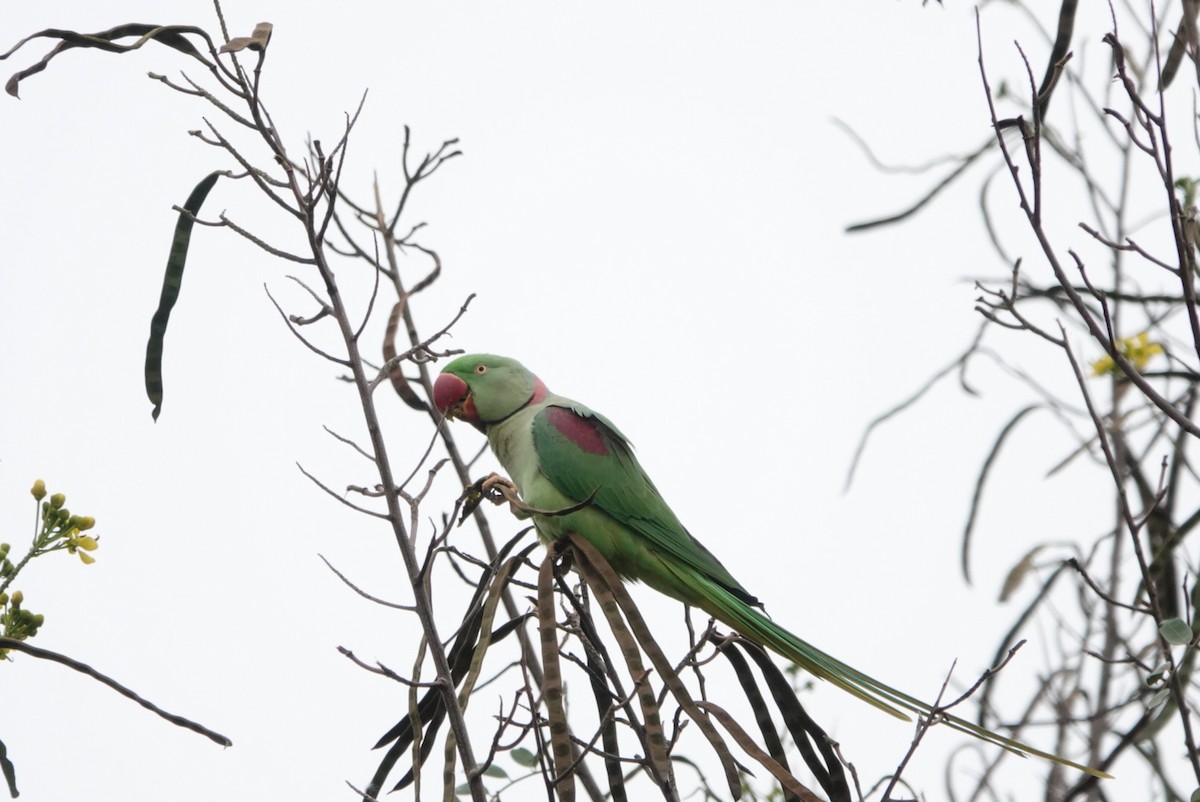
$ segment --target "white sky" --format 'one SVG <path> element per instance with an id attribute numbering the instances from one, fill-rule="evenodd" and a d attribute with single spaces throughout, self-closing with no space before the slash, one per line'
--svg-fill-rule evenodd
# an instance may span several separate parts
<path id="1" fill-rule="evenodd" d="M 331 144 L 364 90 L 371 90 L 351 146 L 343 188 L 367 203 L 374 170 L 388 198 L 398 191 L 401 125 L 411 125 L 418 153 L 457 136 L 465 153 L 417 191 L 409 221 L 430 223 L 420 241 L 442 254 L 444 278 L 413 302 L 420 326 L 432 333 L 472 291 L 479 296 L 455 332 L 454 346 L 520 357 L 554 389 L 606 413 L 636 442 L 642 461 L 678 514 L 783 624 L 836 655 L 917 695 L 932 698 L 954 658 L 965 680 L 985 666 L 1014 611 L 994 604 L 1001 579 L 1033 541 L 1091 536 L 1106 525 L 1106 508 L 1087 521 L 1057 502 L 1067 486 L 1040 478 L 1071 446 L 1047 421 L 1030 422 L 999 469 L 976 543 L 973 588 L 958 574 L 958 540 L 976 470 L 1000 426 L 1028 397 L 983 363 L 972 375 L 984 398 L 968 399 L 951 384 L 876 435 L 850 494 L 839 492 L 861 428 L 961 350 L 978 325 L 968 276 L 1006 271 L 987 245 L 968 182 L 904 227 L 847 237 L 845 225 L 903 208 L 932 178 L 878 175 L 831 118 L 845 119 L 889 161 L 914 162 L 978 147 L 990 130 L 976 64 L 973 9 L 906 2 L 633 4 L 280 2 L 229 2 L 225 13 L 235 34 L 274 22 L 263 95 L 295 154 L 309 133 Z M 369 592 L 408 601 L 400 557 L 386 527 L 347 512 L 299 475 L 298 461 L 335 487 L 373 483 L 369 467 L 321 431 L 363 436 L 353 392 L 289 336 L 262 290 L 264 283 L 297 314 L 312 310 L 286 276 L 305 271 L 269 258 L 228 232 L 198 230 L 166 345 L 164 414 L 153 424 L 141 381 L 144 346 L 175 218 L 171 210 L 206 173 L 229 165 L 187 133 L 205 116 L 232 132 L 212 109 L 146 79 L 145 72 L 202 72 L 165 48 L 128 55 L 70 52 L 0 103 L 4 183 L 0 326 L 7 380 L 0 384 L 0 533 L 19 553 L 34 513 L 26 488 L 40 476 L 77 512 L 96 516 L 103 545 L 90 568 L 63 554 L 36 561 L 17 583 L 46 622 L 35 643 L 88 662 L 163 706 L 232 737 L 228 751 L 163 722 L 84 677 L 22 656 L 3 667 L 1 731 L 26 799 L 354 799 L 344 783 L 364 784 L 380 757 L 368 748 L 403 712 L 402 689 L 352 666 L 334 647 L 405 670 L 419 634 L 415 619 L 365 603 L 323 567 L 319 552 Z M 0 49 L 42 27 L 98 30 L 129 21 L 215 25 L 207 3 L 4 4 L 0 7 Z M 818 688 L 810 706 L 870 782 L 899 761 L 911 731 L 829 687 Z M 205 218 L 222 211 L 284 247 L 299 247 L 295 231 L 245 183 L 221 182 L 209 197 Z M 1015 76 L 1014 35 L 1041 70 L 1048 45 L 998 7 L 984 15 L 989 58 Z M 425 421 L 385 397 L 387 432 L 397 467 L 412 467 L 428 436 Z M 962 739 L 937 732 L 912 765 L 910 781 L 939 799 L 944 755 Z M 1056 357 L 1016 334 L 992 341 L 1037 361 Z M 678 607 L 639 593 L 664 629 L 679 628 Z M 39 58 L 47 45 L 35 44 L 0 66 L 4 76 Z M 1034 643 L 1009 671 L 1031 676 L 1044 667 Z M 341 270 L 357 303 L 368 278 L 353 264 Z M 1032 761 L 1009 769 L 1034 787 L 1046 768 Z M 468 450 L 482 441 L 465 427 L 456 434 Z M 518 525 L 495 512 L 500 534 Z M 511 799 L 543 793 L 527 783 Z"/>

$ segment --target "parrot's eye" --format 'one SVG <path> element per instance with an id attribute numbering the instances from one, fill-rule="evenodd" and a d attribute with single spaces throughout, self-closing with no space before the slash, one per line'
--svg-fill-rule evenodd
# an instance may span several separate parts
<path id="1" fill-rule="evenodd" d="M 478 364 L 475 369 L 475 373 L 482 375 L 487 373 L 488 367 L 484 364 Z"/>

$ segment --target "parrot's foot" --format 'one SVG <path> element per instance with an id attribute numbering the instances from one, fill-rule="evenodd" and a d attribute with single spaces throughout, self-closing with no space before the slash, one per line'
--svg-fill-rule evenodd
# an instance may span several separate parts
<path id="1" fill-rule="evenodd" d="M 517 489 L 514 483 L 508 478 L 496 473 L 492 473 L 479 482 L 480 491 L 486 495 L 495 503 L 500 504 L 511 496 L 516 497 Z"/>
<path id="2" fill-rule="evenodd" d="M 481 493 L 494 504 L 499 505 L 507 503 L 513 515 L 519 518 L 527 518 L 526 506 L 520 499 L 517 487 L 510 479 L 496 473 L 492 473 L 484 478 L 480 484 Z"/>
<path id="3" fill-rule="evenodd" d="M 511 480 L 496 473 L 492 473 L 467 487 L 459 500 L 464 503 L 459 521 L 459 526 L 473 513 L 483 501 L 487 500 L 497 505 L 508 503 L 514 515 L 520 518 L 528 517 L 522 508 L 526 507 L 520 500 L 516 486 Z"/>
<path id="4" fill-rule="evenodd" d="M 521 500 L 518 489 L 511 480 L 496 473 L 492 473 L 469 486 L 459 500 L 463 502 L 463 510 L 459 521 L 460 525 L 485 499 L 497 505 L 508 504 L 511 512 L 519 519 L 528 519 L 531 515 L 552 516 L 568 515 L 590 505 L 599 491 L 599 487 L 582 502 L 560 510 L 545 510 L 530 506 Z"/>

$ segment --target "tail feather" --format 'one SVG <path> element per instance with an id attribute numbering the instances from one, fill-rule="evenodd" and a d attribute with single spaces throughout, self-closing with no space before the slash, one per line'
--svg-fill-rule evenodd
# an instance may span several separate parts
<path id="1" fill-rule="evenodd" d="M 816 676 L 833 684 L 856 697 L 900 719 L 911 720 L 906 711 L 922 716 L 930 715 L 934 706 L 893 688 L 869 676 L 813 646 L 775 623 L 716 583 L 701 577 L 705 587 L 702 596 L 709 603 L 701 605 L 707 612 L 749 639 L 776 652 Z M 1101 778 L 1111 778 L 1108 774 L 1028 745 L 951 714 L 941 712 L 938 717 L 949 727 L 1021 756 L 1034 755 Z"/>

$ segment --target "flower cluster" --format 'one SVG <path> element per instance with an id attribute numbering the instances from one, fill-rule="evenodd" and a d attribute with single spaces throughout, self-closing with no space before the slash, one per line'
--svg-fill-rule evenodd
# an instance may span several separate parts
<path id="1" fill-rule="evenodd" d="M 89 554 L 99 547 L 99 541 L 94 537 L 83 533 L 93 528 L 96 520 L 90 516 L 72 515 L 65 505 L 66 495 L 59 493 L 51 495 L 49 500 L 44 500 L 47 492 L 43 480 L 37 480 L 31 490 L 33 497 L 42 502 L 41 509 L 42 526 L 41 531 L 34 541 L 34 550 L 40 554 L 65 548 L 70 554 L 78 554 L 83 564 L 91 564 L 96 560 Z"/>
<path id="2" fill-rule="evenodd" d="M 10 595 L 6 593 L 0 592 L 0 634 L 4 637 L 22 641 L 35 635 L 44 620 L 43 615 L 33 613 L 22 607 L 24 597 L 21 591 L 15 591 Z M 9 650 L 0 648 L 0 658 L 6 657 Z"/>
<path id="3" fill-rule="evenodd" d="M 1142 371 L 1153 356 L 1163 353 L 1163 347 L 1158 343 L 1149 341 L 1148 332 L 1142 332 L 1132 337 L 1121 338 L 1115 342 L 1116 350 L 1129 361 L 1138 372 Z M 1101 376 L 1111 374 L 1121 375 L 1122 371 L 1116 364 L 1112 356 L 1107 354 L 1090 365 L 1094 376 Z"/>
<path id="4" fill-rule="evenodd" d="M 35 635 L 44 621 L 42 614 L 35 614 L 23 607 L 24 595 L 20 590 L 8 591 L 9 587 L 26 564 L 33 558 L 55 551 L 65 550 L 71 554 L 77 554 L 84 564 L 92 564 L 96 559 L 91 555 L 99 546 L 98 538 L 86 533 L 95 526 L 95 519 L 90 516 L 73 515 L 65 506 L 66 500 L 65 494 L 57 493 L 49 496 L 44 481 L 38 479 L 30 490 L 36 502 L 40 502 L 39 520 L 29 552 L 15 564 L 9 557 L 10 547 L 9 543 L 0 543 L 0 636 L 17 640 L 24 640 Z M 8 649 L 0 649 L 0 660 L 7 656 Z"/>

